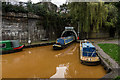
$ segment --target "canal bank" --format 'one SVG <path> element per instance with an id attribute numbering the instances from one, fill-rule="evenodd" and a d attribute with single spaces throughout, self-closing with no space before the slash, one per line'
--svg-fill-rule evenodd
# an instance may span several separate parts
<path id="1" fill-rule="evenodd" d="M 82 79 L 86 78 L 87 79 L 91 78 L 92 79 L 96 79 L 96 80 L 102 77 L 107 73 L 101 65 L 95 66 L 89 66 L 83 65 L 80 63 L 79 56 L 79 43 L 74 43 L 72 44 L 66 48 L 62 50 L 53 50 L 52 45 L 46 46 L 37 47 L 31 48 L 27 48 L 23 49 L 23 51 L 11 54 L 2 55 L 3 59 L 3 66 L 2 64 L 3 70 L 3 78 L 77 78 Z M 58 76 L 59 75 L 61 76 Z"/>
<path id="2" fill-rule="evenodd" d="M 102 78 L 98 80 L 112 80 L 118 76 L 120 75 L 120 67 L 118 63 L 107 54 L 97 45 L 99 43 L 94 43 L 95 46 L 97 50 L 99 56 L 101 60 L 101 65 L 103 65 L 105 70 L 107 71 L 107 74 Z"/>
<path id="3" fill-rule="evenodd" d="M 44 41 L 46 42 L 41 42 L 28 44 L 23 44 L 25 45 L 24 48 L 28 48 L 35 47 L 45 46 L 55 44 L 55 41 Z"/>
<path id="4" fill-rule="evenodd" d="M 99 58 L 100 56 L 101 61 L 101 65 L 103 66 L 107 73 L 107 74 L 103 77 L 98 80 L 112 80 L 116 78 L 118 76 L 120 76 L 120 65 L 113 59 L 101 49 L 98 45 L 100 43 L 109 43 L 118 44 L 117 40 L 106 40 L 108 41 L 104 40 L 90 40 L 94 45 L 96 47 Z M 79 40 L 78 42 L 80 42 Z"/>
<path id="5" fill-rule="evenodd" d="M 109 56 L 96 44 L 98 43 L 94 43 L 95 47 L 96 47 L 97 51 L 99 54 L 98 54 L 101 60 L 101 64 L 104 68 L 106 70 L 107 74 L 98 80 L 105 80 L 103 79 L 111 80 L 117 76 L 118 76 L 119 72 L 118 74 L 119 70 L 118 69 L 120 68 L 118 64 Z M 39 43 L 29 44 L 25 45 L 25 48 L 29 48 L 27 49 L 31 48 L 43 46 L 49 46 L 55 43 L 55 41 L 51 41 L 53 42 L 44 42 L 37 44 Z M 78 43 L 79 45 L 79 41 L 77 41 Z M 30 51 L 29 53 L 31 53 Z M 77 43 L 76 42 L 76 44 L 77 44 Z M 52 48 L 52 47 L 51 46 L 51 48 Z M 60 55 L 61 55 L 61 54 L 60 53 Z M 54 76 L 53 75 L 53 77 L 54 77 Z"/>

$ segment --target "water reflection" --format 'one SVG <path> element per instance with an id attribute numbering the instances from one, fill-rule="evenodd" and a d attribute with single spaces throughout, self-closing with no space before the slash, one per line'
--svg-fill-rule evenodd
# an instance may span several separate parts
<path id="1" fill-rule="evenodd" d="M 56 67 L 56 73 L 50 78 L 65 78 L 65 75 L 67 67 Z"/>
<path id="2" fill-rule="evenodd" d="M 60 53 L 54 56 L 56 56 L 57 57 L 65 55 L 72 55 L 75 51 L 77 48 L 77 44 L 74 46 L 72 46 L 66 50 L 62 53 Z"/>
<path id="3" fill-rule="evenodd" d="M 68 69 L 69 65 L 69 63 L 66 64 L 68 65 L 60 64 L 59 67 L 56 67 L 56 73 L 52 76 L 49 78 L 65 78 L 65 75 L 67 75 L 66 70 Z"/>

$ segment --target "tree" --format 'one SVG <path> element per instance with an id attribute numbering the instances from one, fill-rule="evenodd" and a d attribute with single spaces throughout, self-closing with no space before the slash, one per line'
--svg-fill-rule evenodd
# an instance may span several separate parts
<path id="1" fill-rule="evenodd" d="M 117 17 L 117 24 L 115 25 L 116 27 L 116 34 L 117 32 L 119 39 L 120 37 L 120 17 Z M 118 16 L 120 16 L 120 2 L 115 2 L 117 3 L 111 3 L 116 6 L 118 10 Z"/>
<path id="2" fill-rule="evenodd" d="M 33 8 L 31 7 L 33 7 L 32 2 L 31 0 L 28 0 L 27 4 L 27 8 L 28 12 L 33 12 Z"/>
<path id="3" fill-rule="evenodd" d="M 114 27 L 115 27 L 115 25 L 117 21 L 117 8 L 113 5 L 109 3 L 110 4 L 106 4 L 102 2 L 93 2 L 95 3 L 91 2 L 84 3 L 80 3 L 72 2 L 74 3 L 69 3 L 69 5 L 70 13 L 69 13 L 72 17 L 73 19 L 72 20 L 73 22 L 77 21 L 75 22 L 79 21 L 80 25 L 80 31 L 82 32 L 86 32 L 88 33 L 92 31 L 97 32 L 99 32 L 100 28 L 101 28 L 105 27 L 103 26 L 104 24 L 106 28 L 107 27 L 111 26 Z"/>
<path id="4" fill-rule="evenodd" d="M 5 13 L 9 12 L 22 13 L 27 13 L 27 11 L 22 5 L 18 6 L 20 5 L 13 5 L 9 3 L 3 2 L 2 3 L 2 11 Z"/>

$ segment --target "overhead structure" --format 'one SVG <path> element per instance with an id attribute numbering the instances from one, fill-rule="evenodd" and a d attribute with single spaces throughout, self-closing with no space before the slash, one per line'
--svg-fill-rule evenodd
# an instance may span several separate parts
<path id="1" fill-rule="evenodd" d="M 61 37 L 65 37 L 73 35 L 74 36 L 75 36 L 76 41 L 77 39 L 77 34 L 74 29 L 74 27 L 65 27 L 65 30 L 62 32 Z"/>

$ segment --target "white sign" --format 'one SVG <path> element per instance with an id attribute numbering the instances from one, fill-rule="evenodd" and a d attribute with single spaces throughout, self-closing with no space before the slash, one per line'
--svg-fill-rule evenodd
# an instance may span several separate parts
<path id="1" fill-rule="evenodd" d="M 65 30 L 73 30 L 75 28 L 73 27 L 65 27 Z"/>

